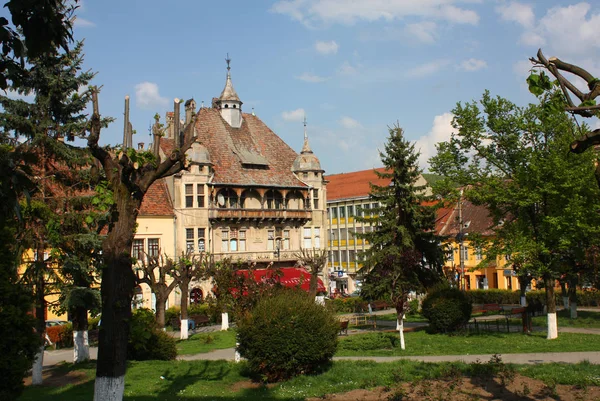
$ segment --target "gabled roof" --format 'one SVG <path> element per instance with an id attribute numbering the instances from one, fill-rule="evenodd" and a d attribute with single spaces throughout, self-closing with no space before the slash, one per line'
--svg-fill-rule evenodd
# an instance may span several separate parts
<path id="1" fill-rule="evenodd" d="M 462 209 L 463 233 L 476 233 L 485 236 L 490 236 L 494 234 L 493 225 L 493 220 L 489 213 L 488 209 L 484 206 L 475 205 L 463 199 L 461 209 Z M 456 203 L 446 207 L 438 209 L 437 213 L 436 230 L 439 235 L 454 237 L 459 233 L 459 209 Z"/>
<path id="2" fill-rule="evenodd" d="M 215 172 L 213 180 L 214 184 L 293 187 L 307 187 L 292 172 L 292 165 L 298 154 L 291 148 L 256 116 L 243 112 L 243 121 L 240 128 L 233 128 L 222 118 L 219 110 L 214 108 L 201 108 L 198 113 L 195 127 L 198 142 L 206 147 L 209 153 Z"/>
<path id="3" fill-rule="evenodd" d="M 170 196 L 164 179 L 161 179 L 154 182 L 149 188 L 143 199 L 140 209 L 139 214 L 140 217 L 149 216 L 174 216 L 172 201 Z"/>

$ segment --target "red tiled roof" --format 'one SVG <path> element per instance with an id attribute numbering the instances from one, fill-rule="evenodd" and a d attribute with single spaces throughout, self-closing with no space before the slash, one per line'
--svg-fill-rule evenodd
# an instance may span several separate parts
<path id="1" fill-rule="evenodd" d="M 493 220 L 485 206 L 477 206 L 466 200 L 462 200 L 462 207 L 463 233 L 477 233 L 486 236 L 494 235 L 493 224 Z M 459 232 L 459 220 L 458 222 L 459 211 L 457 205 L 455 204 L 437 210 L 436 230 L 439 235 L 455 237 Z"/>
<path id="2" fill-rule="evenodd" d="M 244 113 L 242 126 L 238 128 L 231 128 L 221 116 L 218 109 L 210 108 L 201 108 L 198 113 L 196 126 L 197 141 L 208 149 L 215 172 L 213 182 L 217 184 L 238 184 L 262 186 L 307 187 L 291 171 L 292 165 L 298 154 L 292 149 L 256 116 Z M 268 167 L 252 167 L 242 164 L 241 159 L 238 154 L 248 152 L 266 159 Z"/>
<path id="3" fill-rule="evenodd" d="M 327 200 L 333 200 L 350 199 L 364 197 L 368 197 L 371 190 L 370 183 L 380 186 L 386 186 L 390 184 L 391 179 L 383 179 L 378 177 L 373 170 L 384 172 L 385 168 L 372 169 L 348 173 L 329 175 L 324 178 L 328 181 L 327 188 Z"/>
<path id="4" fill-rule="evenodd" d="M 161 179 L 154 182 L 149 188 L 143 199 L 138 216 L 172 216 L 174 215 L 172 202 L 164 179 Z"/>

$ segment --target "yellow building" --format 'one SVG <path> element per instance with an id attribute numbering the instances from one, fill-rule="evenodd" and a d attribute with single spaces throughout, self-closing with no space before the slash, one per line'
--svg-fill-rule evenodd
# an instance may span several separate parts
<path id="1" fill-rule="evenodd" d="M 468 289 L 485 289 L 492 288 L 512 290 L 519 290 L 519 282 L 512 268 L 506 266 L 506 256 L 498 257 L 495 262 L 489 263 L 486 268 L 476 268 L 485 258 L 484 250 L 472 244 L 469 238 L 476 234 L 484 238 L 489 238 L 494 235 L 493 222 L 486 208 L 482 206 L 477 206 L 463 199 L 460 204 L 456 204 L 446 208 L 439 209 L 437 215 L 436 230 L 438 234 L 446 237 L 448 241 L 445 245 L 449 251 L 449 256 L 444 267 L 448 277 L 460 283 L 461 287 Z M 460 237 L 462 236 L 462 253 Z"/>

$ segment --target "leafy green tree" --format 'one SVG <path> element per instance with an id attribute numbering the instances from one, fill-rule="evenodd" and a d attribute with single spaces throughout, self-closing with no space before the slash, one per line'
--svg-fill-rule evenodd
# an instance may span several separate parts
<path id="1" fill-rule="evenodd" d="M 584 241 L 598 236 L 597 212 L 590 216 L 589 210 L 598 210 L 600 195 L 594 183 L 594 155 L 587 153 L 576 155 L 568 152 L 571 140 L 578 130 L 573 121 L 562 112 L 563 102 L 560 92 L 541 93 L 539 103 L 520 108 L 504 98 L 494 98 L 486 91 L 479 103 L 458 104 L 454 110 L 453 126 L 456 131 L 447 142 L 437 144 L 438 154 L 430 160 L 432 170 L 459 184 L 467 187 L 466 196 L 473 203 L 486 206 L 494 220 L 496 234 L 488 247 L 487 258 L 493 260 L 500 255 L 508 255 L 523 278 L 530 274 L 540 279 L 546 290 L 546 301 L 548 313 L 548 339 L 557 337 L 554 285 L 565 265 L 565 258 L 581 248 Z"/>
<path id="2" fill-rule="evenodd" d="M 425 195 L 425 187 L 417 185 L 420 172 L 417 161 L 419 153 L 414 150 L 414 145 L 405 140 L 403 131 L 398 125 L 389 129 L 389 136 L 384 151 L 380 152 L 381 160 L 385 168 L 385 172 L 374 171 L 378 177 L 391 180 L 388 186 L 371 185 L 370 199 L 379 206 L 370 209 L 370 215 L 355 218 L 364 223 L 371 223 L 374 231 L 356 235 L 368 241 L 370 248 L 363 253 L 364 260 L 361 272 L 365 277 L 361 293 L 368 298 L 390 298 L 396 310 L 402 350 L 404 348 L 403 321 L 410 291 L 421 291 L 442 279 L 443 275 L 442 270 L 444 255 L 441 245 L 441 238 L 435 234 L 435 209 L 425 203 L 431 199 Z"/>

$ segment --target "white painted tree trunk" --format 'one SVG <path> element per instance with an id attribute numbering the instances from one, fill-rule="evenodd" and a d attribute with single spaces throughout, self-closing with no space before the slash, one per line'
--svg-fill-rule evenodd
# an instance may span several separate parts
<path id="1" fill-rule="evenodd" d="M 525 307 L 526 306 L 527 306 L 526 296 L 521 296 L 520 299 L 521 306 Z"/>
<path id="2" fill-rule="evenodd" d="M 398 321 L 397 319 L 397 329 L 399 333 L 400 341 L 400 345 L 402 350 L 405 350 L 405 342 L 403 330 L 403 326 L 404 316 Z"/>
<path id="3" fill-rule="evenodd" d="M 221 330 L 224 331 L 224 330 L 228 330 L 229 326 L 228 312 L 227 314 L 227 312 L 223 313 L 222 314 L 222 321 Z"/>
<path id="4" fill-rule="evenodd" d="M 236 341 L 235 352 L 234 356 L 234 360 L 237 364 L 238 363 L 241 361 L 241 356 L 238 350 L 239 344 L 240 343 Z"/>
<path id="5" fill-rule="evenodd" d="M 124 393 L 124 387 L 125 383 L 124 376 L 118 377 L 97 377 L 95 381 L 94 396 L 94 401 L 122 401 Z"/>
<path id="6" fill-rule="evenodd" d="M 547 316 L 548 331 L 547 332 L 547 339 L 554 339 L 558 337 L 558 335 L 557 318 L 556 313 L 548 313 Z"/>
<path id="7" fill-rule="evenodd" d="M 89 349 L 89 345 L 88 330 L 82 331 L 73 331 L 74 349 L 74 363 L 78 363 L 86 361 L 90 359 Z"/>
<path id="8" fill-rule="evenodd" d="M 569 298 L 568 296 L 564 296 L 562 297 L 563 301 L 563 307 L 566 309 L 570 308 L 569 307 Z"/>
<path id="9" fill-rule="evenodd" d="M 189 329 L 188 323 L 188 319 L 181 319 L 180 326 L 180 339 L 183 340 L 189 339 L 188 338 L 189 334 L 188 333 L 188 327 Z"/>
<path id="10" fill-rule="evenodd" d="M 576 319 L 577 317 L 577 303 L 575 302 L 571 302 L 570 307 L 570 315 L 571 319 Z"/>
<path id="11" fill-rule="evenodd" d="M 43 344 L 39 349 L 32 367 L 32 385 L 41 385 L 43 381 L 42 374 L 43 364 L 44 348 Z"/>

